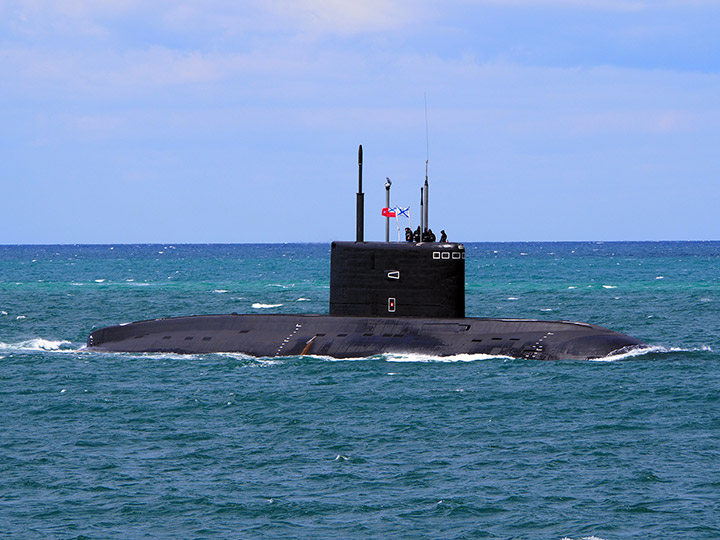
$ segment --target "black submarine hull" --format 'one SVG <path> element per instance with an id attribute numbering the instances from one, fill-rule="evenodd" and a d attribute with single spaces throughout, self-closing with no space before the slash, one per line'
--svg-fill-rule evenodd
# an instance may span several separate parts
<path id="1" fill-rule="evenodd" d="M 594 325 L 564 321 L 545 321 L 525 319 L 374 317 L 274 314 L 233 314 L 192 316 L 149 320 L 108 327 L 94 331 L 88 338 L 87 348 L 98 351 L 142 353 L 165 352 L 188 354 L 221 353 L 240 353 L 257 357 L 276 357 L 300 355 L 313 355 L 346 358 L 367 357 L 385 353 L 416 354 L 438 357 L 466 354 L 473 355 L 482 354 L 541 360 L 584 360 L 601 358 L 647 347 L 645 343 L 635 338 Z"/>

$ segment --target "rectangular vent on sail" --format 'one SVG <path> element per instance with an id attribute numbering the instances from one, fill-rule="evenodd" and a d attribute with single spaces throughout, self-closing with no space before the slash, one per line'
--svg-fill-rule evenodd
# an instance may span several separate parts
<path id="1" fill-rule="evenodd" d="M 241 330 L 237 332 L 240 334 L 245 334 L 249 333 L 249 330 Z"/>
<path id="2" fill-rule="evenodd" d="M 171 336 L 167 335 L 168 336 L 163 336 L 162 340 L 163 339 L 164 340 L 171 339 Z"/>
<path id="3" fill-rule="evenodd" d="M 337 334 L 337 337 L 346 337 L 349 335 L 346 333 L 341 333 Z"/>
<path id="4" fill-rule="evenodd" d="M 193 340 L 194 338 L 193 336 L 190 336 L 183 338 L 187 341 Z"/>
<path id="5" fill-rule="evenodd" d="M 207 336 L 202 338 L 203 341 L 209 341 L 213 338 L 208 336 Z"/>

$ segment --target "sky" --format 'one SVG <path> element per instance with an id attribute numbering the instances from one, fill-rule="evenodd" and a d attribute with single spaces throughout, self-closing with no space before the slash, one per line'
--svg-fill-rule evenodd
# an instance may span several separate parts
<path id="1" fill-rule="evenodd" d="M 323 242 L 354 239 L 358 144 L 364 145 L 365 239 L 384 240 L 385 177 L 392 178 L 392 205 L 410 206 L 413 229 L 418 224 L 420 192 L 427 158 L 430 182 L 430 227 L 456 241 L 551 241 L 720 240 L 720 97 L 720 0 L 413 0 L 0 0 L 0 244 Z"/>

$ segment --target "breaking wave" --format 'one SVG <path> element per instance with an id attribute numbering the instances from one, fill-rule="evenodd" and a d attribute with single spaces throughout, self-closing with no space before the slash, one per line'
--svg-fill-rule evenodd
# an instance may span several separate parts
<path id="1" fill-rule="evenodd" d="M 75 351 L 79 349 L 69 341 L 65 340 L 48 340 L 41 338 L 35 338 L 33 339 L 27 340 L 15 343 L 8 343 L 0 342 L 0 351 L 7 352 L 49 351 Z"/>
<path id="2" fill-rule="evenodd" d="M 514 358 L 508 356 L 483 354 L 460 354 L 448 356 L 434 356 L 412 353 L 391 353 L 380 356 L 388 362 L 429 363 L 435 362 L 442 363 L 471 362 L 489 360 L 513 360 Z"/>
<path id="3" fill-rule="evenodd" d="M 377 361 L 381 361 L 403 363 L 447 363 L 470 362 L 490 360 L 513 360 L 516 359 L 508 356 L 481 354 L 462 354 L 447 356 L 433 356 L 417 353 L 385 353 L 364 357 L 357 357 L 339 358 L 323 355 L 314 355 L 310 354 L 301 356 L 291 356 L 272 358 L 254 359 L 259 360 L 290 360 L 302 358 L 319 360 L 329 362 Z"/>
<path id="4" fill-rule="evenodd" d="M 642 348 L 591 360 L 593 362 L 611 362 L 620 360 L 624 360 L 651 355 L 659 355 L 683 353 L 708 352 L 712 352 L 712 348 L 708 346 L 703 346 L 699 348 L 686 348 L 674 347 L 652 346 L 650 347 Z"/>

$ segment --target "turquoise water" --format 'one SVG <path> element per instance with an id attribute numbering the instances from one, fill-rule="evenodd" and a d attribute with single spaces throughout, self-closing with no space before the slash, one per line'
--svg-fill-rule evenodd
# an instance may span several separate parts
<path id="1" fill-rule="evenodd" d="M 590 321 L 643 339 L 656 346 L 651 353 L 608 362 L 542 362 L 501 358 L 386 356 L 350 361 L 313 358 L 254 359 L 238 355 L 146 355 L 89 353 L 81 349 L 90 330 L 104 325 L 162 316 L 232 312 L 326 312 L 329 295 L 329 245 L 0 246 L 0 538 L 135 538 L 502 538 L 553 539 L 720 538 L 720 242 L 682 243 L 567 243 L 467 244 L 467 315 Z"/>

